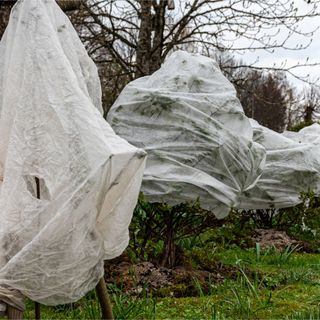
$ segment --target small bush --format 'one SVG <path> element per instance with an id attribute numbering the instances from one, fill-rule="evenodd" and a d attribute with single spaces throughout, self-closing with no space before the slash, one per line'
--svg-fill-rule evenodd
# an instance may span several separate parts
<path id="1" fill-rule="evenodd" d="M 174 206 L 170 206 L 164 203 L 148 203 L 141 194 L 135 209 L 130 229 L 130 234 L 131 238 L 130 247 L 131 256 L 135 259 L 145 261 L 151 261 L 159 265 L 173 267 L 177 262 L 176 258 L 181 251 L 181 244 L 192 245 L 190 238 L 191 236 L 195 241 L 197 236 L 206 230 L 212 228 L 222 225 L 222 221 L 217 219 L 212 212 L 202 209 L 198 200 L 192 202 L 184 203 Z M 181 241 L 189 237 L 190 243 L 187 241 Z"/>

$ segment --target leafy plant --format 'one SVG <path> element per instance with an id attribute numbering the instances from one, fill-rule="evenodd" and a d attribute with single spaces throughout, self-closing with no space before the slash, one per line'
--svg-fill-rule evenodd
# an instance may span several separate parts
<path id="1" fill-rule="evenodd" d="M 240 319 L 249 319 L 256 318 L 256 314 L 260 309 L 268 308 L 271 304 L 271 298 L 272 296 L 271 291 L 266 291 L 268 292 L 267 296 L 265 293 L 266 289 L 264 286 L 263 281 L 257 278 L 251 280 L 250 278 L 241 265 L 239 263 L 239 275 L 236 282 L 231 285 L 233 286 L 229 288 L 232 293 L 231 297 L 224 300 L 229 306 L 228 308 L 230 313 L 236 315 Z"/>
<path id="2" fill-rule="evenodd" d="M 162 266 L 174 267 L 176 263 L 176 258 L 181 249 L 182 244 L 192 246 L 196 243 L 198 235 L 208 229 L 222 225 L 222 221 L 217 219 L 212 212 L 202 209 L 198 200 L 192 202 L 184 203 L 174 206 L 170 206 L 164 203 L 150 203 L 146 201 L 142 195 L 141 195 L 136 206 L 130 230 L 131 241 L 130 248 L 132 255 L 135 259 L 146 261 L 146 260 L 154 262 Z M 189 238 L 184 242 L 182 240 Z"/>
<path id="3" fill-rule="evenodd" d="M 285 230 L 289 234 L 296 236 L 299 238 L 303 238 L 311 240 L 315 240 L 320 234 L 320 199 L 312 192 L 301 193 L 301 204 L 294 207 L 279 210 L 278 214 L 274 216 L 273 223 L 274 227 L 281 230 Z"/>
<path id="4" fill-rule="evenodd" d="M 293 246 L 292 245 L 288 245 L 284 250 L 277 254 L 275 254 L 275 264 L 281 264 L 288 263 L 290 258 L 291 258 L 293 253 L 299 249 L 299 244 Z"/>
<path id="5" fill-rule="evenodd" d="M 266 261 L 269 264 L 273 264 L 278 265 L 288 263 L 290 259 L 292 256 L 292 254 L 300 249 L 300 245 L 299 244 L 295 245 L 290 245 L 286 246 L 283 250 L 277 250 L 275 246 L 268 247 L 267 249 L 262 250 L 259 243 L 256 243 L 256 262 L 261 263 L 259 262 L 264 262 L 266 257 L 270 258 Z"/>
<path id="6" fill-rule="evenodd" d="M 257 262 L 260 262 L 261 260 L 261 250 L 260 243 L 256 243 L 256 258 Z"/>

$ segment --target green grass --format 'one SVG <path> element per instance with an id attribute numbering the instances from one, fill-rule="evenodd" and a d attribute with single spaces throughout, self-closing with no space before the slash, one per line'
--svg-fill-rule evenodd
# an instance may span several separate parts
<path id="1" fill-rule="evenodd" d="M 238 273 L 233 279 L 227 279 L 219 285 L 213 283 L 209 295 L 205 295 L 200 282 L 195 279 L 195 286 L 198 292 L 198 297 L 177 298 L 169 297 L 160 299 L 155 297 L 136 298 L 127 296 L 117 289 L 111 295 L 114 312 L 116 319 L 168 319 L 172 320 L 189 319 L 210 319 L 214 320 L 233 319 L 320 319 L 320 255 L 314 254 L 297 253 L 292 247 L 280 252 L 273 250 L 263 250 L 259 248 L 243 250 L 237 247 L 227 249 L 218 248 L 214 253 L 209 255 L 213 262 L 219 260 L 224 264 L 238 268 Z M 72 306 L 50 307 L 42 306 L 42 319 L 100 319 L 100 312 L 95 293 L 91 292 L 84 298 Z M 34 319 L 33 303 L 28 302 L 24 319 Z"/>

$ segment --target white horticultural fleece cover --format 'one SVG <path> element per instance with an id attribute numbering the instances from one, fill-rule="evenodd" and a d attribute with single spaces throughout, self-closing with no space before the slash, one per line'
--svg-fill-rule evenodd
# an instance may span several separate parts
<path id="1" fill-rule="evenodd" d="M 309 189 L 319 191 L 320 150 L 308 144 L 300 144 L 264 127 L 252 122 L 245 116 L 233 86 L 222 74 L 215 61 L 209 58 L 178 51 L 170 56 L 159 71 L 150 76 L 133 81 L 125 88 L 109 112 L 108 119 L 115 132 L 134 145 L 145 149 L 149 153 L 142 186 L 142 190 L 150 201 L 165 202 L 172 204 L 194 200 L 198 197 L 202 206 L 213 211 L 217 217 L 223 217 L 228 213 L 230 208 L 251 209 L 281 208 L 295 205 L 300 202 L 300 193 Z"/>
<path id="2" fill-rule="evenodd" d="M 155 202 L 164 202 L 175 204 L 199 198 L 202 206 L 212 211 L 221 218 L 227 215 L 231 207 L 238 207 L 241 194 L 254 186 L 264 167 L 265 149 L 252 140 L 253 132 L 249 120 L 244 113 L 233 86 L 222 74 L 215 61 L 208 58 L 179 51 L 172 54 L 160 69 L 151 76 L 138 79 L 130 83 L 122 92 L 108 114 L 108 120 L 115 132 L 137 147 L 143 148 L 149 153 L 143 180 L 142 189 L 148 200 Z"/>
<path id="3" fill-rule="evenodd" d="M 103 275 L 103 260 L 113 258 L 121 254 L 128 244 L 128 228 L 139 191 L 144 168 L 145 152 L 134 147 L 116 135 L 100 114 L 100 86 L 96 68 L 86 52 L 71 24 L 54 0 L 20 0 L 13 8 L 8 27 L 0 45 L 0 172 L 2 183 L 0 195 L 0 288 L 16 289 L 35 301 L 50 305 L 76 301 L 94 287 Z M 40 190 L 37 190 L 36 179 L 39 179 Z"/>
<path id="4" fill-rule="evenodd" d="M 301 192 L 313 191 L 318 195 L 320 192 L 320 148 L 314 142 L 319 139 L 320 127 L 319 125 L 312 126 L 304 129 L 297 133 L 291 132 L 287 132 L 280 134 L 258 124 L 256 120 L 250 119 L 254 132 L 254 141 L 264 146 L 267 152 L 267 157 L 265 167 L 262 174 L 255 187 L 248 191 L 241 200 L 239 207 L 243 209 L 250 209 L 281 208 L 290 207 L 296 205 L 301 202 Z M 305 132 L 309 132 L 309 140 L 306 136 Z"/>
<path id="5" fill-rule="evenodd" d="M 286 131 L 283 134 L 284 136 L 299 143 L 310 143 L 314 145 L 318 145 L 318 149 L 319 149 L 320 141 L 320 125 L 317 123 L 315 123 L 311 125 L 303 128 L 298 132 Z"/>

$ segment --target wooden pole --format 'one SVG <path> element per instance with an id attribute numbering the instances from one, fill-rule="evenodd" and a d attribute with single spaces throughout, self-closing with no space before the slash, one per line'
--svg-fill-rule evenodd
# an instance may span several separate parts
<path id="1" fill-rule="evenodd" d="M 36 302 L 35 303 L 35 318 L 36 320 L 40 320 L 41 318 L 41 308 L 40 303 Z M 35 177 L 36 187 L 36 193 L 37 199 L 40 199 L 40 181 L 38 177 Z"/>
<path id="2" fill-rule="evenodd" d="M 40 320 L 41 318 L 41 308 L 40 303 L 36 302 L 35 303 L 35 318 L 36 320 Z"/>
<path id="3" fill-rule="evenodd" d="M 101 278 L 97 286 L 96 287 L 96 292 L 100 303 L 102 314 L 102 320 L 112 320 L 114 319 L 112 311 L 112 307 L 110 299 L 108 293 L 106 285 L 104 278 Z"/>

